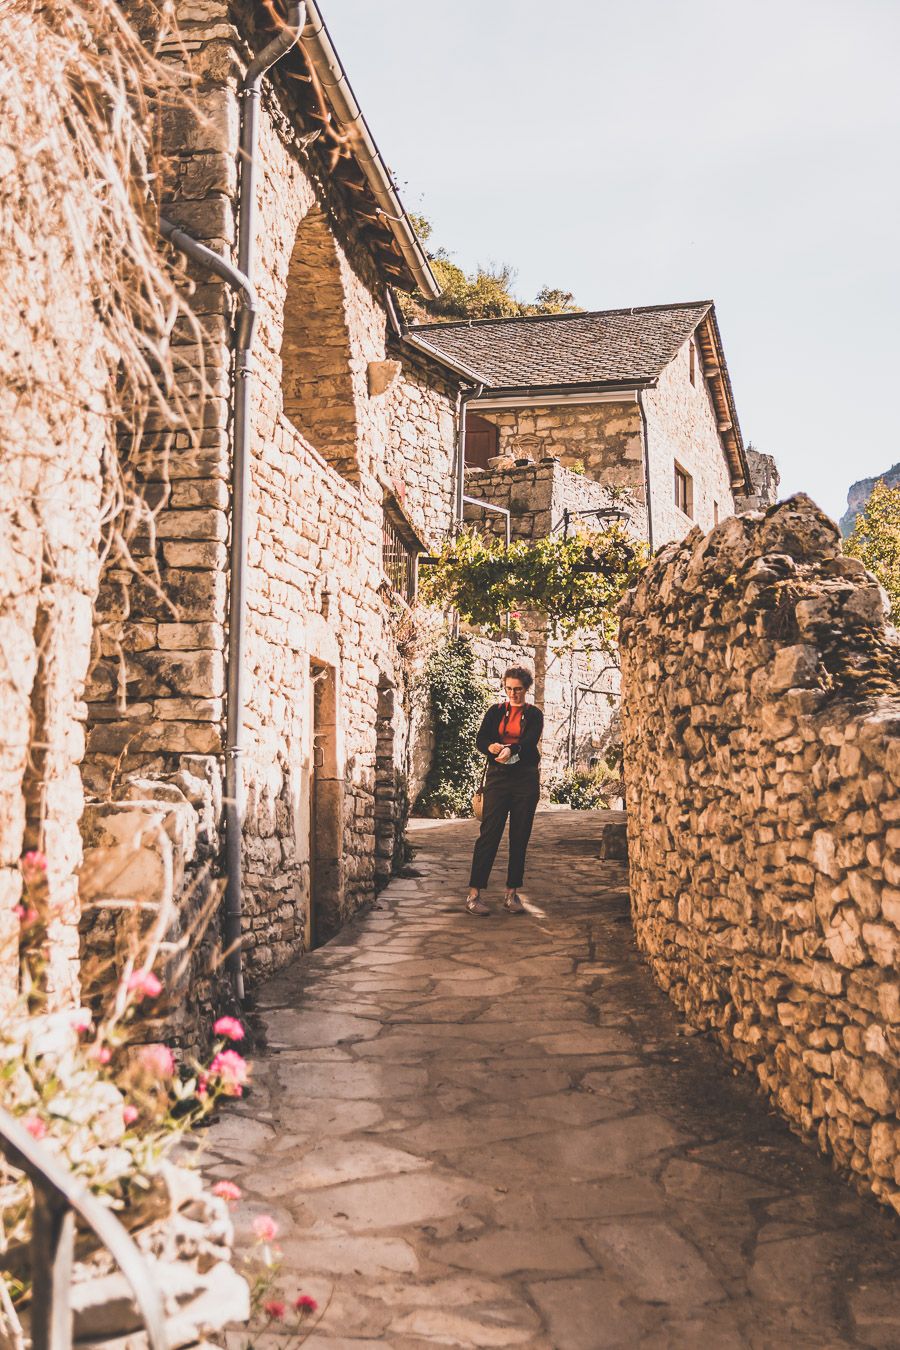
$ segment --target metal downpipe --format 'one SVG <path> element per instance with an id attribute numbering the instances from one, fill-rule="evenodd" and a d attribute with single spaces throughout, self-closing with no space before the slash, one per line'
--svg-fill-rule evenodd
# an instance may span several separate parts
<path id="1" fill-rule="evenodd" d="M 638 389 L 637 398 L 642 424 L 644 448 L 644 473 L 647 519 L 648 542 L 650 554 L 654 553 L 654 538 L 652 510 L 648 423 L 643 398 L 643 391 Z"/>
<path id="2" fill-rule="evenodd" d="M 244 810 L 241 761 L 245 746 L 244 727 L 245 700 L 244 655 L 246 624 L 246 560 L 248 545 L 248 506 L 250 483 L 252 420 L 252 351 L 253 323 L 244 328 L 239 320 L 235 375 L 229 615 L 227 670 L 225 794 L 225 845 L 226 879 L 223 938 L 226 951 L 226 964 L 238 1001 L 244 998 L 241 946 L 242 932 L 242 837 Z M 241 92 L 240 157 L 238 259 L 240 269 L 252 291 L 256 222 L 256 159 L 262 79 L 268 70 L 296 44 L 305 20 L 305 3 L 291 3 L 284 28 L 249 65 Z"/>
<path id="3" fill-rule="evenodd" d="M 483 383 L 468 387 L 460 386 L 458 397 L 458 420 L 454 514 L 454 529 L 457 534 L 462 530 L 464 521 L 465 452 L 467 405 L 471 399 L 480 397 L 484 388 Z"/>

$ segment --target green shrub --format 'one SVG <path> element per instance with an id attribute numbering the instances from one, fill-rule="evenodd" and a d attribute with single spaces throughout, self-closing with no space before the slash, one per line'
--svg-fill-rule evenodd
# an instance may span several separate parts
<path id="1" fill-rule="evenodd" d="M 552 803 L 568 804 L 574 810 L 610 809 L 610 803 L 622 795 L 622 780 L 603 765 L 587 771 L 569 771 L 551 784 L 549 795 Z"/>
<path id="2" fill-rule="evenodd" d="M 435 742 L 431 768 L 416 806 L 418 814 L 436 817 L 471 815 L 471 798 L 479 782 L 483 764 L 475 749 L 475 738 L 489 700 L 487 687 L 477 674 L 474 655 L 468 638 L 460 637 L 448 640 L 435 650 L 427 662 L 424 681 L 430 705 Z"/>

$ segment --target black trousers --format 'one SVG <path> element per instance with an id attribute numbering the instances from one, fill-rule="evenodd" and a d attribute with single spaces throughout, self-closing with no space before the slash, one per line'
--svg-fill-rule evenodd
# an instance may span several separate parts
<path id="1" fill-rule="evenodd" d="M 515 766 L 509 769 L 493 764 L 488 770 L 484 791 L 484 803 L 480 833 L 474 848 L 469 887 L 480 890 L 486 887 L 508 817 L 509 821 L 509 855 L 506 884 L 509 889 L 522 885 L 527 847 L 540 794 L 539 766 Z"/>

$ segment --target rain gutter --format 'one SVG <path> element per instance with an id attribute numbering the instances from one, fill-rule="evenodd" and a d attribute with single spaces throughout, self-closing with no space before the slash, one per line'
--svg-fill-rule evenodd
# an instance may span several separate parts
<path id="1" fill-rule="evenodd" d="M 651 556 L 654 550 L 654 537 L 653 526 L 649 442 L 648 420 L 642 395 L 642 391 L 638 391 L 637 398 L 641 418 L 643 434 L 643 461 L 646 504 L 648 544 Z"/>

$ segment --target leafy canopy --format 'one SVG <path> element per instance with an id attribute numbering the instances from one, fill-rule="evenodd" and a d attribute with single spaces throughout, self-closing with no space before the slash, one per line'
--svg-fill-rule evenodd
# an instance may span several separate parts
<path id="1" fill-rule="evenodd" d="M 606 645 L 615 642 L 618 630 L 617 606 L 626 589 L 636 579 L 647 560 L 646 546 L 633 540 L 622 525 L 614 524 L 599 532 L 580 530 L 567 538 L 555 533 L 535 542 L 514 541 L 507 550 L 503 541 L 468 530 L 445 543 L 435 563 L 421 573 L 420 594 L 427 603 L 454 607 L 470 625 L 498 629 L 507 614 L 526 609 L 542 612 L 554 636 L 569 640 L 585 630 L 594 631 Z"/>
<path id="2" fill-rule="evenodd" d="M 439 248 L 428 254 L 432 269 L 442 289 L 442 295 L 435 301 L 426 301 L 419 293 L 412 297 L 398 297 L 407 318 L 443 318 L 447 319 L 520 317 L 532 315 L 581 312 L 571 292 L 548 286 L 541 287 L 533 303 L 522 302 L 513 295 L 516 273 L 509 264 L 492 264 L 487 267 L 478 267 L 474 273 L 468 274 L 451 260 L 445 249 Z M 410 219 L 421 243 L 426 247 L 433 232 L 431 224 L 422 216 L 410 213 Z"/>
<path id="3" fill-rule="evenodd" d="M 876 483 L 866 506 L 857 518 L 852 532 L 844 547 L 847 554 L 860 560 L 874 574 L 886 591 L 891 601 L 891 621 L 896 624 L 900 621 L 900 487 L 889 487 L 881 480 Z"/>

